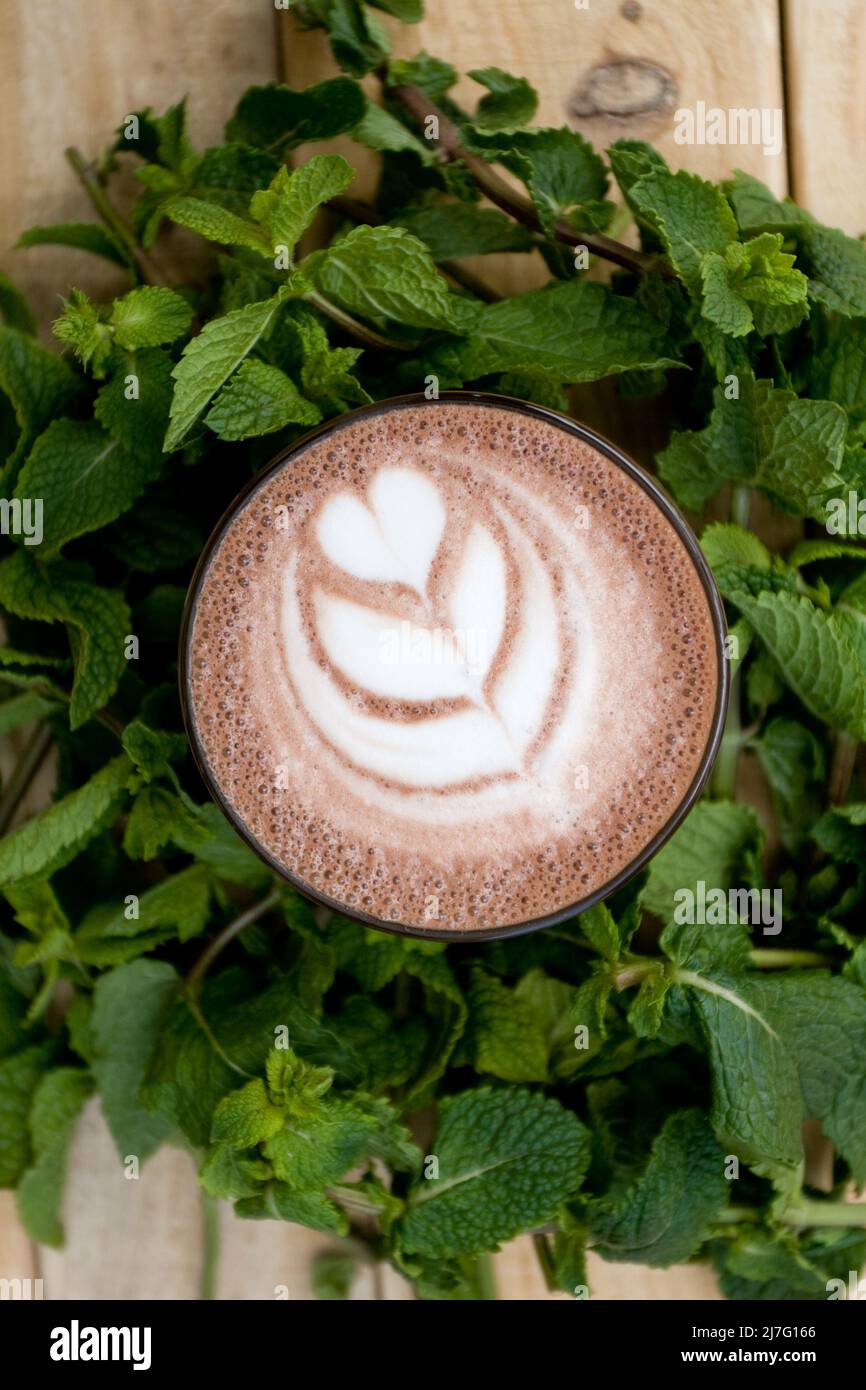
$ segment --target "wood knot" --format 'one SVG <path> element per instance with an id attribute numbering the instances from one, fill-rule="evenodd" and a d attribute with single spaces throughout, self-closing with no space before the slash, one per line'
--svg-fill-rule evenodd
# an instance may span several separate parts
<path id="1" fill-rule="evenodd" d="M 601 118 L 627 122 L 643 117 L 662 115 L 674 106 L 677 94 L 676 84 L 671 74 L 656 63 L 643 59 L 621 59 L 608 62 L 591 69 L 581 81 L 567 103 L 568 114 L 575 119 Z"/>

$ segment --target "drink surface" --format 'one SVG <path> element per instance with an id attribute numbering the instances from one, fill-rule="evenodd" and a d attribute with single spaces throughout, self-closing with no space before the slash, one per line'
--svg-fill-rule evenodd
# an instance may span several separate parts
<path id="1" fill-rule="evenodd" d="M 395 406 L 348 421 L 285 462 L 246 499 L 216 544 L 201 578 L 188 646 L 190 716 L 219 795 L 255 842 L 304 885 L 349 910 L 414 928 L 460 932 L 526 923 L 578 903 L 622 873 L 668 823 L 693 784 L 712 731 L 719 675 L 716 641 L 707 594 L 682 540 L 651 496 L 606 454 L 548 419 L 491 404 L 446 401 Z"/>

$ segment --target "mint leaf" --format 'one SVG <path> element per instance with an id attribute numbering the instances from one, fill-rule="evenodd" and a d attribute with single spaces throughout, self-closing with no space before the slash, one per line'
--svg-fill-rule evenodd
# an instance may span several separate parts
<path id="1" fill-rule="evenodd" d="M 118 238 L 98 223 L 69 222 L 60 224 L 33 227 L 27 230 L 19 237 L 17 245 L 23 248 L 42 245 L 65 246 L 90 252 L 130 271 L 134 270 L 134 262 L 129 251 Z"/>
<path id="2" fill-rule="evenodd" d="M 179 446 L 214 396 L 264 336 L 273 323 L 281 304 L 280 296 L 248 305 L 209 322 L 200 333 L 188 343 L 179 362 L 172 372 L 176 383 L 170 411 L 170 422 L 163 447 L 168 453 Z"/>
<path id="3" fill-rule="evenodd" d="M 36 441 L 20 473 L 15 493 L 18 497 L 40 497 L 44 504 L 44 521 L 40 554 L 53 558 L 71 539 L 108 524 L 127 510 L 161 470 L 162 459 L 147 451 L 128 453 L 118 438 L 106 433 L 97 422 L 62 419 L 53 422 Z"/>
<path id="4" fill-rule="evenodd" d="M 212 241 L 227 245 L 244 247 L 268 257 L 272 250 L 270 240 L 263 229 L 249 219 L 219 204 L 188 195 L 171 198 L 165 205 L 165 213 L 171 220 Z"/>
<path id="5" fill-rule="evenodd" d="M 659 234 L 673 266 L 692 294 L 700 298 L 703 290 L 701 272 L 704 257 L 709 253 L 723 255 L 729 243 L 737 239 L 737 225 L 729 204 L 719 188 L 696 175 L 681 171 L 675 173 L 657 168 L 637 178 L 629 190 L 629 201 L 646 223 Z"/>
<path id="6" fill-rule="evenodd" d="M 458 75 L 456 69 L 449 63 L 422 51 L 412 59 L 395 59 L 388 64 L 388 85 L 395 88 L 404 85 L 414 85 L 419 87 L 434 104 L 441 104 L 450 89 L 457 81 Z"/>
<path id="7" fill-rule="evenodd" d="M 204 419 L 205 424 L 222 439 L 237 440 L 272 433 L 292 423 L 311 427 L 321 421 L 323 415 L 317 406 L 302 396 L 294 382 L 279 369 L 255 359 L 246 360 L 217 397 Z"/>
<path id="8" fill-rule="evenodd" d="M 17 1203 L 20 1216 L 31 1237 L 44 1245 L 58 1246 L 63 1244 L 63 1228 L 59 1217 L 67 1157 L 76 1120 L 92 1089 L 92 1081 L 85 1071 L 63 1066 L 47 1073 L 35 1092 L 30 1120 L 34 1162 L 22 1176 L 17 1189 Z"/>
<path id="9" fill-rule="evenodd" d="M 474 123 L 480 130 L 497 131 L 517 128 L 528 124 L 535 113 L 538 102 L 537 94 L 526 79 L 513 77 L 497 67 L 469 70 L 468 76 L 485 87 L 489 93 L 480 100 L 473 118 Z"/>
<path id="10" fill-rule="evenodd" d="M 385 328 L 395 323 L 414 328 L 450 329 L 455 327 L 454 309 L 445 283 L 436 270 L 428 249 L 418 239 L 399 227 L 379 227 L 359 226 L 334 243 L 327 251 L 315 253 L 303 266 L 321 293 L 349 312 Z"/>
<path id="11" fill-rule="evenodd" d="M 133 460 L 131 467 L 134 474 L 143 475 L 148 464 L 157 470 L 164 460 L 161 444 L 166 430 L 172 395 L 172 360 L 167 353 L 159 349 L 144 349 L 128 356 L 98 393 L 94 405 L 94 415 L 105 430 L 122 445 L 123 458 Z"/>
<path id="12" fill-rule="evenodd" d="M 794 853 L 801 846 L 810 828 L 820 817 L 824 782 L 826 774 L 826 760 L 821 743 L 804 724 L 778 716 L 769 722 L 759 738 L 752 745 L 771 789 L 780 819 L 783 843 Z"/>
<path id="13" fill-rule="evenodd" d="M 577 1191 L 589 1160 L 589 1134 L 578 1118 L 553 1099 L 518 1089 L 494 1090 L 484 1087 L 447 1098 L 440 1104 L 437 1131 L 430 1150 L 438 1158 L 439 1176 L 417 1183 L 409 1194 L 407 1214 L 399 1227 L 404 1250 L 436 1258 L 496 1249 L 500 1242 L 551 1219 L 563 1202 Z"/>
<path id="14" fill-rule="evenodd" d="M 603 161 L 584 137 L 575 131 L 564 127 L 514 132 L 489 133 L 484 129 L 471 130 L 464 135 L 468 148 L 500 162 L 526 184 L 545 234 L 551 238 L 556 220 L 563 218 L 575 228 L 599 229 L 607 225 L 613 212 L 613 205 L 606 200 L 608 181 Z"/>
<path id="15" fill-rule="evenodd" d="M 764 836 L 756 814 L 750 807 L 725 801 L 712 802 L 704 800 L 699 802 L 673 836 L 651 861 L 648 880 L 642 894 L 642 902 L 651 911 L 668 921 L 674 908 L 676 892 L 684 890 L 696 891 L 696 885 L 701 879 L 709 887 L 726 889 L 742 880 L 751 885 L 755 881 L 758 859 Z"/>
<path id="16" fill-rule="evenodd" d="M 774 593 L 766 591 L 753 595 L 733 588 L 727 595 L 747 619 L 775 661 L 785 682 L 809 710 L 829 723 L 863 738 L 866 727 L 863 673 L 855 648 L 833 613 L 828 614 L 815 607 L 808 598 L 782 592 Z"/>
<path id="17" fill-rule="evenodd" d="M 323 81 L 298 92 L 277 83 L 249 88 L 240 101 L 225 131 L 229 140 L 259 147 L 281 158 L 303 143 L 329 140 L 354 128 L 364 115 L 366 100 L 359 86 L 348 78 L 338 77 Z"/>
<path id="18" fill-rule="evenodd" d="M 593 381 L 626 369 L 676 366 L 660 325 L 633 302 L 613 294 L 601 285 L 574 280 L 516 296 L 495 304 L 485 305 L 465 342 L 445 345 L 433 355 L 433 362 L 463 381 L 475 380 L 490 373 L 540 367 L 558 375 L 565 382 Z"/>
<path id="19" fill-rule="evenodd" d="M 146 286 L 133 290 L 114 302 L 111 319 L 116 341 L 122 348 L 131 349 L 155 347 L 174 341 L 188 330 L 192 317 L 192 308 L 183 297 L 170 289 L 154 286 Z"/>
<path id="20" fill-rule="evenodd" d="M 28 1120 L 34 1091 L 49 1065 L 53 1049 L 52 1044 L 43 1042 L 29 1046 L 0 1059 L 0 1187 L 15 1187 L 31 1160 L 31 1147 Z"/>
<path id="21" fill-rule="evenodd" d="M 162 1117 L 148 1113 L 139 1103 L 138 1094 L 145 1077 L 149 1056 L 156 1044 L 163 1015 L 176 989 L 176 976 L 172 967 L 160 961 L 139 960 L 119 967 L 100 977 L 95 986 L 91 1019 L 92 1053 L 91 1064 L 107 1122 L 122 1160 L 133 1154 L 142 1161 L 158 1147 L 170 1132 L 168 1124 Z"/>
<path id="22" fill-rule="evenodd" d="M 0 272 L 0 315 L 4 324 L 29 336 L 35 335 L 36 323 L 25 296 L 4 273 Z"/>
<path id="23" fill-rule="evenodd" d="M 759 981 L 758 996 L 768 1004 L 776 1028 L 786 1040 L 796 1058 L 806 1112 L 817 1119 L 851 1169 L 853 1180 L 859 1186 L 866 1182 L 866 1110 L 863 1105 L 863 1081 L 861 1060 L 866 1039 L 866 1000 L 861 989 L 849 981 L 819 970 Z"/>
<path id="24" fill-rule="evenodd" d="M 70 727 L 74 730 L 86 722 L 113 694 L 126 667 L 123 642 L 130 631 L 130 615 L 128 607 L 118 592 L 97 587 L 82 575 L 77 567 L 58 562 L 41 572 L 27 553 L 19 552 L 0 563 L 0 603 L 15 616 L 52 623 L 61 621 L 67 625 L 75 670 L 70 706 Z"/>
<path id="25" fill-rule="evenodd" d="M 54 416 L 62 412 L 79 389 L 79 383 L 66 363 L 34 342 L 24 333 L 12 327 L 1 327 L 0 332 L 0 390 L 10 401 L 20 433 L 3 470 L 4 487 L 14 483 L 18 465 L 25 456 L 34 440 Z"/>
<path id="26" fill-rule="evenodd" d="M 469 995 L 471 1038 L 474 1050 L 474 1064 L 477 1071 L 494 1075 L 511 1082 L 545 1082 L 548 1078 L 548 1045 L 543 1022 L 529 1000 L 507 987 L 494 976 L 478 969 L 474 973 Z M 562 1013 L 567 1017 L 568 1007 L 567 1003 Z"/>
<path id="27" fill-rule="evenodd" d="M 310 225 L 316 212 L 321 205 L 344 191 L 354 179 L 354 170 L 340 155 L 319 155 L 312 158 L 291 174 L 284 166 L 279 170 L 269 188 L 255 193 L 250 204 L 250 213 L 268 232 L 272 247 L 286 246 L 290 251 Z"/>
<path id="28" fill-rule="evenodd" d="M 132 768 L 126 756 L 122 755 L 112 760 L 82 785 L 0 841 L 0 884 L 4 885 L 43 873 L 48 865 L 72 848 L 84 844 L 99 827 L 109 809 L 116 806 L 126 789 Z"/>
<path id="29" fill-rule="evenodd" d="M 392 223 L 404 228 L 426 244 L 434 260 L 438 263 L 463 257 L 494 253 L 531 250 L 534 243 L 531 234 L 494 208 L 484 208 L 469 204 L 454 202 L 405 210 L 391 219 Z"/>
<path id="30" fill-rule="evenodd" d="M 656 1267 L 665 1267 L 688 1260 L 702 1245 L 715 1218 L 727 1203 L 729 1185 L 724 1172 L 724 1155 L 703 1112 L 688 1109 L 668 1116 L 652 1147 L 646 1166 L 638 1178 L 617 1183 L 603 1196 L 581 1204 L 580 1212 L 598 1255 L 607 1260 L 639 1262 Z"/>

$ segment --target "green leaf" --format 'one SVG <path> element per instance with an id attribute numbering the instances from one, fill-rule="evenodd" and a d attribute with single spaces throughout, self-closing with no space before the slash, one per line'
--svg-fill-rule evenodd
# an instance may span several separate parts
<path id="1" fill-rule="evenodd" d="M 24 724 L 43 719 L 58 710 L 57 703 L 34 692 L 26 692 L 2 701 L 0 705 L 0 736 L 5 735 Z"/>
<path id="2" fill-rule="evenodd" d="M 426 244 L 436 263 L 484 254 L 531 250 L 534 243 L 530 233 L 496 209 L 479 207 L 472 204 L 453 202 L 405 210 L 391 219 L 392 223 L 404 228 Z"/>
<path id="3" fill-rule="evenodd" d="M 433 103 L 439 105 L 457 81 L 458 75 L 455 68 L 450 64 L 423 51 L 411 59 L 395 59 L 388 64 L 388 87 L 395 87 L 413 85 L 418 86 Z"/>
<path id="4" fill-rule="evenodd" d="M 757 326 L 758 332 L 772 332 L 792 328 L 808 313 L 806 276 L 794 266 L 795 256 L 782 252 L 783 234 L 765 233 L 745 243 L 731 241 L 722 254 L 710 252 L 702 260 L 700 270 L 703 286 L 702 313 L 724 332 L 736 336 L 743 336 Z M 778 315 L 781 309 L 790 311 L 781 322 Z"/>
<path id="5" fill-rule="evenodd" d="M 660 943 L 680 968 L 677 978 L 687 993 L 691 1010 L 699 1025 L 712 1073 L 712 1124 L 717 1139 L 727 1153 L 738 1155 L 754 1172 L 772 1179 L 782 1192 L 791 1195 L 798 1187 L 802 1152 L 801 1130 L 804 1114 L 796 1065 L 768 1010 L 766 1001 L 744 975 L 748 941 L 744 928 L 729 925 L 711 936 L 703 926 L 666 928 Z"/>
<path id="6" fill-rule="evenodd" d="M 857 802 L 844 806 L 830 808 L 818 821 L 814 827 L 812 837 L 821 849 L 836 859 L 860 864 L 866 849 L 866 804 Z"/>
<path id="7" fill-rule="evenodd" d="M 58 245 L 86 251 L 91 253 L 129 270 L 134 269 L 134 262 L 128 250 L 121 241 L 99 223 L 68 222 L 68 223 L 31 227 L 20 236 L 17 245 L 23 248 L 42 245 Z"/>
<path id="8" fill-rule="evenodd" d="M 617 296 L 601 285 L 581 280 L 573 280 L 485 305 L 465 342 L 445 345 L 433 355 L 433 361 L 466 382 L 496 372 L 541 367 L 570 383 L 597 380 L 626 369 L 676 366 L 660 325 L 633 301 Z"/>
<path id="9" fill-rule="evenodd" d="M 97 980 L 94 988 L 91 1021 L 92 1052 L 91 1065 L 107 1122 L 122 1160 L 133 1154 L 142 1162 L 161 1145 L 170 1132 L 170 1127 L 164 1118 L 145 1111 L 138 1099 L 150 1056 L 156 1045 L 163 1015 L 176 991 L 177 977 L 173 967 L 161 961 L 139 960 L 110 971 Z"/>
<path id="10" fill-rule="evenodd" d="M 163 462 L 162 440 L 166 431 L 172 395 L 172 360 L 167 353 L 159 349 L 146 349 L 129 356 L 97 394 L 94 409 L 95 417 L 107 432 L 123 446 L 123 457 L 135 461 L 130 465 L 134 474 L 142 474 L 149 462 L 154 468 Z"/>
<path id="11" fill-rule="evenodd" d="M 30 1236 L 44 1245 L 62 1246 L 64 1236 L 60 1213 L 68 1152 L 77 1118 L 92 1090 L 92 1080 L 85 1071 L 69 1067 L 61 1067 L 48 1072 L 36 1089 L 30 1120 L 34 1162 L 23 1175 L 17 1189 L 18 1212 Z"/>
<path id="12" fill-rule="evenodd" d="M 33 341 L 24 333 L 12 327 L 1 327 L 0 332 L 0 390 L 10 400 L 19 430 L 19 436 L 14 449 L 3 470 L 4 487 L 14 484 L 18 464 L 26 455 L 33 441 L 53 417 L 61 413 L 79 389 L 79 383 L 65 362 Z"/>
<path id="13" fill-rule="evenodd" d="M 702 291 L 701 267 L 706 253 L 723 255 L 729 243 L 737 240 L 737 223 L 723 192 L 716 185 L 683 170 L 673 173 L 666 169 L 656 168 L 637 179 L 630 188 L 629 199 L 645 222 L 659 234 L 673 266 L 692 294 L 700 298 Z"/>
<path id="14" fill-rule="evenodd" d="M 445 282 L 439 275 L 425 245 L 400 227 L 380 226 L 358 226 L 325 251 L 317 253 L 303 264 L 320 292 L 349 312 L 385 328 L 394 323 L 411 328 L 453 329 L 455 325 L 454 310 Z"/>
<path id="15" fill-rule="evenodd" d="M 4 273 L 0 271 L 0 315 L 4 324 L 29 336 L 36 334 L 36 322 L 25 296 Z"/>
<path id="16" fill-rule="evenodd" d="M 666 920 L 674 909 L 676 892 L 684 890 L 696 891 L 697 881 L 703 881 L 710 888 L 726 889 L 741 880 L 751 883 L 754 879 L 757 861 L 763 842 L 763 832 L 755 812 L 748 806 L 726 801 L 704 801 L 699 802 L 673 836 L 652 860 L 642 898 L 643 906 Z"/>
<path id="17" fill-rule="evenodd" d="M 704 1243 L 712 1223 L 727 1202 L 729 1185 L 724 1173 L 725 1157 L 702 1110 L 684 1110 L 668 1115 L 653 1145 L 645 1168 L 638 1178 L 616 1184 L 602 1197 L 583 1203 L 580 1212 L 598 1255 L 607 1260 L 636 1262 L 655 1267 L 666 1267 L 690 1259 Z"/>
<path id="18" fill-rule="evenodd" d="M 319 207 L 330 199 L 344 192 L 355 177 L 354 171 L 345 159 L 338 155 L 317 155 L 292 173 L 283 165 L 268 189 L 254 193 L 250 205 L 250 214 L 267 230 L 273 249 L 284 247 L 290 252 L 310 225 Z"/>
<path id="19" fill-rule="evenodd" d="M 131 915 L 133 906 L 128 903 L 101 905 L 93 909 L 83 921 L 76 935 L 76 947 L 84 960 L 97 965 L 104 959 L 109 964 L 113 963 L 112 947 L 116 940 L 155 934 L 167 938 L 177 936 L 182 943 L 203 932 L 209 917 L 211 891 L 210 874 L 205 866 L 196 864 L 168 877 L 142 893 L 135 904 L 136 915 Z"/>
<path id="20" fill-rule="evenodd" d="M 391 47 L 387 32 L 362 0 L 330 0 L 327 12 L 326 23 L 335 60 L 343 70 L 356 77 L 361 77 L 380 65 L 387 58 Z"/>
<path id="21" fill-rule="evenodd" d="M 714 523 L 707 527 L 701 538 L 701 547 L 708 562 L 714 570 L 733 565 L 761 570 L 771 570 L 772 556 L 760 539 L 752 533 L 734 524 Z"/>
<path id="22" fill-rule="evenodd" d="M 514 77 L 496 67 L 469 70 L 468 76 L 486 88 L 488 94 L 480 100 L 473 118 L 474 124 L 480 129 L 487 131 L 498 131 L 517 128 L 528 124 L 534 115 L 538 104 L 537 94 L 526 79 Z"/>
<path id="23" fill-rule="evenodd" d="M 841 484 L 847 423 L 844 412 L 832 402 L 800 399 L 791 391 L 775 389 L 770 381 L 754 379 L 749 373 L 739 381 L 739 397 L 728 399 L 721 388 L 717 388 L 709 427 L 700 433 L 675 434 L 669 447 L 659 456 L 660 474 L 682 504 L 698 509 L 727 481 L 748 482 L 760 487 L 781 510 L 800 515 L 818 515 L 824 520 L 823 497 Z"/>
<path id="24" fill-rule="evenodd" d="M 53 1049 L 51 1044 L 43 1042 L 22 1049 L 0 1060 L 0 1188 L 15 1187 L 31 1160 L 31 1147 L 28 1120 L 34 1091 L 49 1065 Z"/>
<path id="25" fill-rule="evenodd" d="M 471 1039 L 474 1050 L 474 1064 L 477 1071 L 491 1074 L 510 1082 L 521 1083 L 547 1080 L 549 1050 L 544 1022 L 528 999 L 505 986 L 500 980 L 478 968 L 474 972 L 469 994 Z M 567 1004 L 563 1012 L 567 1019 Z"/>
<path id="26" fill-rule="evenodd" d="M 495 1090 L 483 1087 L 448 1097 L 440 1104 L 437 1131 L 430 1151 L 438 1160 L 438 1177 L 420 1181 L 410 1192 L 408 1210 L 400 1229 L 403 1249 L 435 1259 L 496 1249 L 500 1242 L 551 1220 L 563 1202 L 577 1191 L 589 1160 L 589 1133 L 576 1116 L 552 1098 L 515 1088 Z"/>
<path id="27" fill-rule="evenodd" d="M 215 1110 L 211 1135 L 212 1142 L 228 1144 L 233 1147 L 248 1148 L 263 1142 L 282 1130 L 285 1122 L 285 1111 L 270 1101 L 264 1081 L 260 1078 L 255 1078 L 246 1085 L 226 1096 L 220 1101 Z"/>
<path id="28" fill-rule="evenodd" d="M 409 152 L 416 155 L 425 165 L 433 165 L 435 161 L 434 151 L 429 144 L 421 140 L 389 111 L 369 100 L 363 116 L 352 132 L 353 139 L 372 149 L 383 152 Z"/>
<path id="29" fill-rule="evenodd" d="M 209 322 L 199 334 L 188 343 L 179 362 L 172 372 L 176 383 L 171 406 L 170 423 L 163 446 L 167 453 L 179 447 L 208 404 L 237 368 L 262 339 L 272 325 L 282 302 L 278 295 L 270 299 L 248 305 Z"/>
<path id="30" fill-rule="evenodd" d="M 524 181 L 531 196 L 545 235 L 552 238 L 555 221 L 564 219 L 577 229 L 596 230 L 608 225 L 614 206 L 606 200 L 608 185 L 607 173 L 603 161 L 581 134 L 566 127 L 513 132 L 492 133 L 477 129 L 466 132 L 464 138 L 469 149 L 499 162 Z"/>
<path id="31" fill-rule="evenodd" d="M 860 738 L 866 736 L 866 712 L 863 670 L 851 641 L 834 614 L 820 610 L 806 598 L 783 592 L 774 593 L 765 591 L 753 596 L 737 588 L 725 593 L 739 608 L 774 659 L 785 682 L 809 710 L 819 718 Z"/>
<path id="32" fill-rule="evenodd" d="M 106 433 L 98 422 L 61 419 L 53 422 L 36 441 L 20 473 L 15 493 L 19 497 L 38 497 L 44 500 L 44 521 L 40 555 L 53 558 L 70 540 L 108 524 L 128 509 L 161 470 L 162 459 L 147 451 L 127 453 L 118 438 Z"/>
<path id="33" fill-rule="evenodd" d="M 131 621 L 128 607 L 118 592 L 97 587 L 82 575 L 78 567 L 59 561 L 41 572 L 27 553 L 20 551 L 0 563 L 0 603 L 15 616 L 47 622 L 63 622 L 67 625 L 75 670 L 70 707 L 70 727 L 75 730 L 87 721 L 113 694 L 126 667 L 124 645 Z"/>
<path id="34" fill-rule="evenodd" d="M 824 779 L 826 775 L 826 761 L 823 747 L 813 733 L 804 725 L 788 718 L 779 717 L 770 721 L 752 745 L 771 789 L 779 817 L 783 843 L 787 849 L 796 852 L 810 829 L 820 817 Z"/>
<path id="35" fill-rule="evenodd" d="M 0 841 L 0 884 L 4 885 L 43 873 L 53 861 L 73 848 L 82 847 L 100 826 L 107 812 L 115 808 L 125 792 L 131 773 L 131 765 L 126 755 L 121 755 L 108 763 L 86 782 Z"/>
<path id="36" fill-rule="evenodd" d="M 866 1108 L 863 1104 L 863 1059 L 866 1042 L 866 997 L 854 983 L 821 970 L 760 980 L 758 994 L 769 1009 L 775 1027 L 788 1044 L 796 1058 L 806 1112 L 820 1122 L 822 1129 L 851 1169 L 853 1181 L 860 1187 L 866 1182 Z"/>
<path id="37" fill-rule="evenodd" d="M 358 84 L 345 77 L 336 77 L 297 91 L 276 83 L 248 88 L 226 130 L 228 139 L 261 148 L 281 158 L 303 143 L 329 140 L 353 129 L 365 115 L 366 99 Z"/>
<path id="38" fill-rule="evenodd" d="M 358 1272 L 358 1263 L 352 1255 L 326 1251 L 319 1254 L 314 1260 L 312 1270 L 312 1286 L 315 1299 L 327 1301 L 341 1301 L 347 1298 Z"/>
<path id="39" fill-rule="evenodd" d="M 176 223 L 211 241 L 225 245 L 245 247 L 267 257 L 271 255 L 271 242 L 263 230 L 248 218 L 218 204 L 188 195 L 184 195 L 169 199 L 165 205 L 165 214 Z"/>
<path id="40" fill-rule="evenodd" d="M 279 369 L 255 359 L 245 361 L 221 392 L 205 417 L 205 424 L 222 439 L 239 440 L 271 433 L 292 423 L 308 426 L 321 422 L 322 414 L 316 405 L 302 396 L 294 382 Z"/>
<path id="41" fill-rule="evenodd" d="M 111 318 L 116 340 L 121 347 L 130 349 L 154 347 L 174 341 L 188 330 L 192 317 L 192 308 L 183 297 L 170 289 L 157 286 L 145 286 L 133 290 L 121 298 L 114 301 Z"/>
<path id="42" fill-rule="evenodd" d="M 268 185 L 278 171 L 280 161 L 267 152 L 239 143 L 228 143 L 215 146 L 206 151 L 196 170 L 193 191 L 194 195 L 209 204 L 217 204 L 239 214 L 246 213 L 252 193 Z"/>

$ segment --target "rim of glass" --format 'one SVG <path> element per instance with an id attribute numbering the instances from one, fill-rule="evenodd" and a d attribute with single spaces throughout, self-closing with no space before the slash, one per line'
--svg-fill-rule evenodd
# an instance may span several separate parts
<path id="1" fill-rule="evenodd" d="M 666 843 L 695 804 L 708 779 L 721 744 L 729 695 L 730 678 L 725 646 L 727 627 L 722 599 L 694 532 L 655 478 L 609 440 L 591 428 L 552 409 L 488 391 L 444 390 L 432 401 L 422 393 L 403 394 L 357 408 L 308 431 L 249 480 L 225 510 L 208 539 L 191 578 L 183 610 L 179 639 L 179 691 L 183 720 L 196 763 L 209 794 L 242 840 L 269 868 L 305 898 L 340 915 L 376 929 L 417 938 L 469 943 L 517 936 L 559 924 L 590 909 L 625 885 Z M 279 862 L 255 837 L 218 786 L 197 729 L 190 691 L 190 655 L 196 605 L 211 559 L 237 514 L 290 460 L 316 442 L 358 420 L 406 407 L 436 408 L 442 404 L 463 404 L 508 410 L 540 419 L 585 441 L 622 469 L 654 502 L 679 537 L 702 584 L 711 614 L 716 650 L 716 697 L 709 736 L 694 776 L 686 792 L 664 825 L 627 865 L 601 887 L 577 901 L 542 916 L 497 927 L 455 929 L 420 927 L 382 919 L 329 897 Z"/>

